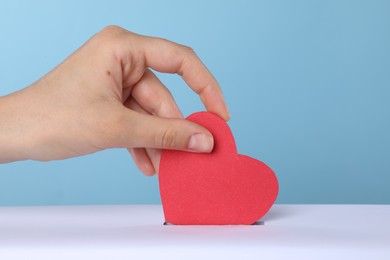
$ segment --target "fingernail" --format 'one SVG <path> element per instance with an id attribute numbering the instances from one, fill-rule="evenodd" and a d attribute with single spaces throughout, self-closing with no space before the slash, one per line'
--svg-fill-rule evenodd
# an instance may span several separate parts
<path id="1" fill-rule="evenodd" d="M 229 112 L 228 108 L 226 108 L 227 112 L 227 121 L 230 120 L 231 116 L 230 111 Z"/>
<path id="2" fill-rule="evenodd" d="M 224 94 L 221 94 L 224 102 L 224 106 L 226 114 L 226 118 L 225 118 L 227 122 L 230 118 L 230 112 L 227 105 L 226 100 L 223 95 Z"/>
<path id="3" fill-rule="evenodd" d="M 188 144 L 188 149 L 192 151 L 199 152 L 211 152 L 213 148 L 213 142 L 214 142 L 212 137 L 208 135 L 202 134 L 195 134 L 191 136 L 189 141 Z"/>

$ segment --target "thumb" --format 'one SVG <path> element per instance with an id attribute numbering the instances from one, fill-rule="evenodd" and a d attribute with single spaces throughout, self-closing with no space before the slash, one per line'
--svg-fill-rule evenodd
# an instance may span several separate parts
<path id="1" fill-rule="evenodd" d="M 125 132 L 131 134 L 127 140 L 132 140 L 132 147 L 142 147 L 162 149 L 168 149 L 207 153 L 212 151 L 214 144 L 214 140 L 212 134 L 205 128 L 197 124 L 185 119 L 169 118 L 164 118 L 140 113 L 133 111 L 129 111 L 128 115 L 132 117 L 128 122 L 132 125 L 124 124 L 131 129 L 126 129 Z"/>

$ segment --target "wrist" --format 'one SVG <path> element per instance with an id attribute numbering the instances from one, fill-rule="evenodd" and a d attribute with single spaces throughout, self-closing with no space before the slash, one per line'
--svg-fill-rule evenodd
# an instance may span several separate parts
<path id="1" fill-rule="evenodd" d="M 27 106 L 23 99 L 24 94 L 20 91 L 9 95 L 0 97 L 0 163 L 4 163 L 22 160 L 30 159 L 28 154 L 32 149 L 31 129 L 28 128 L 29 123 L 28 116 L 26 112 Z"/>

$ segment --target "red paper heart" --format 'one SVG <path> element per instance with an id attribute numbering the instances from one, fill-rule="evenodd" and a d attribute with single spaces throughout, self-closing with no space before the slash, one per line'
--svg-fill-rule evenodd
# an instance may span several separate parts
<path id="1" fill-rule="evenodd" d="M 159 175 L 159 184 L 164 213 L 166 222 L 178 225 L 216 225 L 239 224 L 252 224 L 257 221 L 271 208 L 278 194 L 278 181 L 273 171 L 265 164 L 248 156 L 237 154 L 234 138 L 230 129 L 225 121 L 216 115 L 208 112 L 201 112 L 190 115 L 187 119 L 205 127 L 214 135 L 214 150 L 208 154 L 202 154 L 170 150 L 164 150 L 161 157 Z"/>

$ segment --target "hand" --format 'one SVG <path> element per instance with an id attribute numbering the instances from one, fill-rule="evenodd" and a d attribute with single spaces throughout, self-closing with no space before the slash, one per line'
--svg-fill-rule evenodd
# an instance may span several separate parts
<path id="1" fill-rule="evenodd" d="M 147 175 L 153 175 L 158 169 L 161 149 L 175 149 L 196 152 L 210 152 L 213 147 L 213 138 L 208 130 L 184 119 L 169 91 L 158 79 L 149 68 L 166 73 L 176 73 L 182 76 L 186 83 L 199 95 L 207 110 L 215 113 L 228 121 L 229 114 L 218 83 L 190 48 L 162 39 L 138 35 L 115 26 L 109 26 L 94 36 L 56 68 L 27 88 L 4 97 L 0 97 L 0 162 L 5 162 L 28 159 L 44 161 L 68 158 L 92 153 L 109 148 L 128 148 L 140 170 Z"/>

